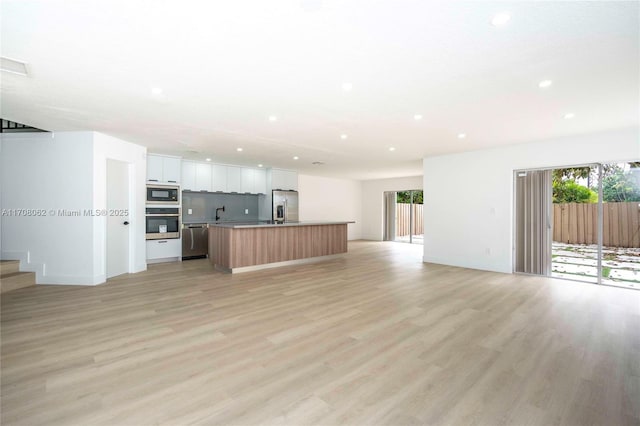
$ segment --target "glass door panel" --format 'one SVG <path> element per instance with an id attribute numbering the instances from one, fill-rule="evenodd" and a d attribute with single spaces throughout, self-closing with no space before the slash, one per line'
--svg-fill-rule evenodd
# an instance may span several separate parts
<path id="1" fill-rule="evenodd" d="M 603 208 L 602 257 L 602 284 L 630 288 L 640 288 L 640 163 L 610 163 L 602 165 L 602 194 Z"/>
<path id="2" fill-rule="evenodd" d="M 424 229 L 423 198 L 423 190 L 411 191 L 412 199 L 411 214 L 412 218 L 411 225 L 411 242 L 415 244 L 424 244 Z"/>

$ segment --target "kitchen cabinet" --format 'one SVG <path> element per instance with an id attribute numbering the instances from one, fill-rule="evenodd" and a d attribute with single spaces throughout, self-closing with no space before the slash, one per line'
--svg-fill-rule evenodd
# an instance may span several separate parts
<path id="1" fill-rule="evenodd" d="M 179 260 L 181 257 L 182 250 L 181 239 L 177 238 L 175 239 L 151 240 L 146 240 L 146 255 L 147 263 L 153 263 L 157 262 Z"/>
<path id="2" fill-rule="evenodd" d="M 278 169 L 271 169 L 271 176 L 272 182 L 271 187 L 272 189 L 291 190 L 298 191 L 298 179 L 297 172 L 293 171 L 284 170 Z"/>
<path id="3" fill-rule="evenodd" d="M 199 191 L 212 191 L 212 167 L 210 164 L 191 161 L 182 161 L 182 190 Z"/>
<path id="4" fill-rule="evenodd" d="M 267 190 L 267 182 L 266 171 L 263 169 L 254 169 L 254 192 L 258 194 L 266 194 Z"/>
<path id="5" fill-rule="evenodd" d="M 182 172 L 181 177 L 183 190 L 215 192 L 232 192 L 258 194 L 265 194 L 267 191 L 267 173 L 264 169 L 227 165 L 203 163 L 187 160 L 182 161 Z"/>
<path id="6" fill-rule="evenodd" d="M 196 163 L 196 170 L 195 181 L 197 191 L 212 191 L 212 168 L 210 164 L 202 163 Z"/>
<path id="7" fill-rule="evenodd" d="M 246 168 L 242 168 L 242 192 L 246 192 L 254 194 L 262 194 L 266 193 L 266 172 L 262 169 Z"/>
<path id="8" fill-rule="evenodd" d="M 212 167 L 212 190 L 215 191 L 227 192 L 227 166 L 223 165 L 215 164 Z"/>
<path id="9" fill-rule="evenodd" d="M 163 181 L 163 158 L 159 156 L 151 155 L 147 155 L 147 180 L 150 181 L 160 182 Z"/>
<path id="10" fill-rule="evenodd" d="M 227 192 L 242 192 L 242 168 L 235 166 L 227 166 Z"/>
<path id="11" fill-rule="evenodd" d="M 179 183 L 181 180 L 181 158 L 164 156 L 152 154 L 147 154 L 147 181 L 167 183 Z"/>
<path id="12" fill-rule="evenodd" d="M 181 177 L 182 181 L 181 182 L 183 190 L 187 190 L 196 191 L 196 163 L 191 161 L 182 161 L 182 173 Z"/>
<path id="13" fill-rule="evenodd" d="M 254 169 L 242 167 L 241 172 L 241 192 L 246 193 L 254 193 L 254 188 L 255 176 Z"/>
<path id="14" fill-rule="evenodd" d="M 174 183 L 179 183 L 181 180 L 181 159 L 174 157 L 163 157 L 163 178 L 165 182 Z"/>

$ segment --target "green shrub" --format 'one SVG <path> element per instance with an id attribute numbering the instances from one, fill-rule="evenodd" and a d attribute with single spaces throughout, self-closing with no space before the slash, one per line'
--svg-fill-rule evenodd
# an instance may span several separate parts
<path id="1" fill-rule="evenodd" d="M 598 196 L 596 192 L 584 186 L 578 184 L 572 179 L 566 179 L 564 180 L 554 180 L 553 185 L 553 203 L 598 203 Z"/>

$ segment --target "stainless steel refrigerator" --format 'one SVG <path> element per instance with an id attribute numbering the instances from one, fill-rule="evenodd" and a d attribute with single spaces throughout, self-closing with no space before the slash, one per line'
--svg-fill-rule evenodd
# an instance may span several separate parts
<path id="1" fill-rule="evenodd" d="M 292 191 L 272 190 L 272 204 L 273 208 L 272 213 L 272 220 L 277 223 L 294 222 L 299 222 L 298 211 L 298 191 Z"/>

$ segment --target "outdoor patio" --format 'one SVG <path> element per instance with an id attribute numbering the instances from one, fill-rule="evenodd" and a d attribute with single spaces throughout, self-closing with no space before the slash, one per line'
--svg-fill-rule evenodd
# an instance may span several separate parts
<path id="1" fill-rule="evenodd" d="M 597 245 L 568 244 L 553 242 L 552 251 L 552 276 L 562 278 L 591 282 L 597 282 Z M 603 284 L 640 289 L 640 248 L 614 248 L 604 247 L 603 252 Z"/>

